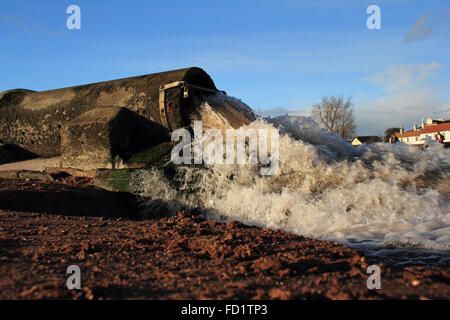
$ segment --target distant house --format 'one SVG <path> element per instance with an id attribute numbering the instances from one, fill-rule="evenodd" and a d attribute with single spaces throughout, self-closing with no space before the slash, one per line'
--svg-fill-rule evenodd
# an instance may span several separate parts
<path id="1" fill-rule="evenodd" d="M 379 142 L 383 141 L 382 140 L 380 137 L 376 136 L 357 136 L 352 140 L 351 144 L 355 146 L 359 146 L 365 144 L 369 144 Z"/>
<path id="2" fill-rule="evenodd" d="M 435 120 L 429 118 L 426 122 L 422 121 L 422 127 L 418 128 L 416 123 L 414 126 L 413 130 L 408 131 L 404 132 L 402 127 L 400 132 L 395 134 L 400 142 L 406 143 L 411 145 L 415 145 L 421 147 L 424 143 L 426 138 L 429 137 L 434 140 L 439 131 L 444 137 L 444 142 L 446 145 L 450 144 L 450 120 L 439 119 Z"/>

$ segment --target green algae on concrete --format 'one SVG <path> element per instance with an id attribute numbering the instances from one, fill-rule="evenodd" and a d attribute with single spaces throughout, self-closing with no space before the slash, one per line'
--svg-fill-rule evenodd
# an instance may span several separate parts
<path id="1" fill-rule="evenodd" d="M 100 169 L 96 170 L 94 178 L 94 185 L 98 187 L 109 191 L 122 192 L 131 192 L 130 183 L 131 171 L 132 173 L 133 169 Z"/>
<path id="2" fill-rule="evenodd" d="M 174 142 L 165 142 L 155 146 L 137 153 L 133 154 L 130 158 L 125 161 L 125 165 L 128 167 L 148 167 L 156 165 L 157 166 L 162 166 L 170 162 L 171 151 L 174 146 Z"/>

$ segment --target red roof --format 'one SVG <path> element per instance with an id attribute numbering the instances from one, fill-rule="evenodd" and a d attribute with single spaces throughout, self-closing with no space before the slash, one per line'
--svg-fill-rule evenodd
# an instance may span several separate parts
<path id="1" fill-rule="evenodd" d="M 450 123 L 443 123 L 441 124 L 437 124 L 433 125 L 425 126 L 425 128 L 415 131 L 409 131 L 402 133 L 404 134 L 398 133 L 394 134 L 399 138 L 403 138 L 408 137 L 417 136 L 421 134 L 431 133 L 435 133 L 443 131 L 450 131 Z"/>
<path id="2" fill-rule="evenodd" d="M 433 125 L 425 126 L 425 128 L 421 130 L 420 129 L 421 133 L 432 133 L 440 131 L 450 131 L 450 123 L 441 123 L 443 124 L 439 124 Z"/>
<path id="3" fill-rule="evenodd" d="M 409 131 L 402 133 L 404 134 L 398 133 L 394 134 L 399 138 L 409 137 L 416 136 L 420 135 L 421 131 L 422 130 L 417 130 L 419 131 Z"/>

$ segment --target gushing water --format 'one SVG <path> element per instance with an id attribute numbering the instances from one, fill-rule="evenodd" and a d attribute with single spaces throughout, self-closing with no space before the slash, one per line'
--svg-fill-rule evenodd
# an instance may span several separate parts
<path id="1" fill-rule="evenodd" d="M 196 166 L 179 166 L 174 177 L 168 178 L 159 171 L 137 173 L 133 180 L 133 187 L 136 192 L 151 199 L 147 204 L 150 213 L 154 209 L 154 199 L 164 201 L 170 214 L 174 214 L 182 208 L 196 208 L 202 211 L 207 218 L 222 221 L 238 220 L 247 224 L 270 228 L 277 228 L 313 238 L 336 240 L 375 254 L 395 253 L 399 249 L 414 250 L 421 253 L 424 261 L 438 251 L 441 263 L 450 261 L 450 199 L 450 151 L 432 143 L 424 151 L 405 144 L 392 144 L 379 143 L 366 146 L 355 147 L 339 137 L 325 132 L 310 118 L 305 117 L 283 116 L 266 121 L 261 119 L 252 122 L 249 126 L 256 129 L 278 127 L 281 135 L 279 143 L 280 167 L 275 176 L 261 176 L 257 165 L 216 165 L 203 168 Z M 208 112 L 214 112 L 210 102 L 205 102 L 204 108 L 209 107 Z"/>

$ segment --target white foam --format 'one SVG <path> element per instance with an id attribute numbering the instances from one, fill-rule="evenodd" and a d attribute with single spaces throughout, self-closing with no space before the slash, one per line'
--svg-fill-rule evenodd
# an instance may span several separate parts
<path id="1" fill-rule="evenodd" d="M 405 144 L 388 144 L 380 143 L 359 147 L 354 147 L 336 135 L 330 135 L 316 126 L 310 118 L 299 117 L 293 118 L 285 117 L 269 120 L 283 132 L 280 141 L 280 169 L 276 175 L 264 177 L 259 175 L 259 168 L 255 166 L 217 165 L 211 167 L 206 171 L 191 167 L 183 168 L 177 178 L 181 187 L 170 187 L 171 192 L 158 190 L 168 188 L 168 182 L 140 179 L 141 194 L 150 197 L 179 203 L 183 205 L 202 209 L 208 218 L 220 221 L 237 220 L 253 225 L 271 228 L 280 228 L 290 232 L 319 239 L 329 239 L 350 243 L 366 243 L 368 247 L 407 248 L 430 250 L 450 250 L 450 203 L 449 198 L 450 182 L 450 151 L 432 143 L 425 151 Z M 272 125 L 260 119 L 249 125 L 258 128 L 271 128 Z"/>

